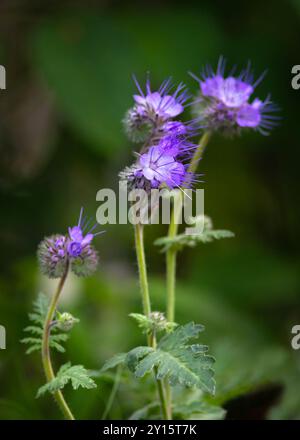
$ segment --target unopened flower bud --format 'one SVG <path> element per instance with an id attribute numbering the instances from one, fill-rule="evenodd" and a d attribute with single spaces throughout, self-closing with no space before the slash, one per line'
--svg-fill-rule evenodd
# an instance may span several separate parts
<path id="1" fill-rule="evenodd" d="M 67 312 L 61 313 L 57 312 L 57 318 L 56 325 L 60 330 L 68 332 L 69 331 L 73 328 L 74 324 L 75 324 L 79 322 L 79 319 L 75 318 L 74 316 Z"/>
<path id="2" fill-rule="evenodd" d="M 139 111 L 134 107 L 128 110 L 123 120 L 124 127 L 128 138 L 134 142 L 142 142 L 146 140 L 151 134 L 154 128 L 153 124 L 146 114 Z"/>

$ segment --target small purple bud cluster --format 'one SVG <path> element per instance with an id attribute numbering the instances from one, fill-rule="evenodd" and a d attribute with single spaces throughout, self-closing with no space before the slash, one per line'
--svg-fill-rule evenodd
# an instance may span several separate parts
<path id="1" fill-rule="evenodd" d="M 45 238 L 40 244 L 38 248 L 38 256 L 41 272 L 51 278 L 58 278 L 62 276 L 70 264 L 70 269 L 78 276 L 89 276 L 96 270 L 98 263 L 98 256 L 96 251 L 92 245 L 93 238 L 102 232 L 92 233 L 97 225 L 95 225 L 84 235 L 85 230 L 89 227 L 90 221 L 85 216 L 83 219 L 83 209 L 81 209 L 78 224 L 77 226 L 69 227 L 67 235 L 55 235 Z"/>
<path id="2" fill-rule="evenodd" d="M 234 70 L 226 78 L 225 73 L 225 63 L 224 58 L 220 57 L 216 72 L 208 65 L 200 78 L 192 74 L 193 78 L 199 83 L 200 89 L 199 99 L 195 100 L 194 107 L 195 114 L 203 120 L 203 126 L 212 131 L 219 131 L 230 134 L 236 134 L 241 132 L 245 128 L 257 130 L 262 134 L 267 135 L 272 128 L 277 125 L 279 117 L 269 114 L 279 109 L 272 102 L 269 95 L 264 101 L 256 98 L 250 103 L 250 99 L 255 89 L 264 77 L 263 73 L 255 82 L 252 73 L 250 69 L 250 65 L 237 76 L 233 76 Z"/>
<path id="3" fill-rule="evenodd" d="M 184 111 L 184 105 L 188 98 L 184 84 L 180 84 L 175 91 L 171 94 L 172 87 L 170 79 L 165 81 L 157 91 L 153 92 L 148 78 L 146 85 L 146 93 L 144 93 L 136 80 L 135 81 L 140 95 L 134 95 L 135 106 L 127 112 L 124 122 L 129 138 L 134 141 L 145 142 L 141 152 L 137 154 L 137 159 L 135 163 L 120 173 L 120 178 L 128 182 L 130 189 L 144 189 L 148 191 L 154 188 L 167 187 L 171 189 L 180 187 L 193 181 L 187 170 L 186 161 L 196 147 L 187 139 L 195 133 L 194 122 L 185 123 L 173 119 Z"/>

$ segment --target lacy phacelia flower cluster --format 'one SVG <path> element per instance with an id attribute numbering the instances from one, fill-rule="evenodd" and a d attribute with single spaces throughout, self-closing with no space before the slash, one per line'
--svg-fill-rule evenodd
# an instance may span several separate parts
<path id="1" fill-rule="evenodd" d="M 171 94 L 172 85 L 170 79 L 164 81 L 158 91 L 152 92 L 149 78 L 146 84 L 146 93 L 143 92 L 136 79 L 134 78 L 139 94 L 133 96 L 135 103 L 133 108 L 128 111 L 123 121 L 127 135 L 133 142 L 142 142 L 147 140 L 151 137 L 152 139 L 159 138 L 165 134 L 169 135 L 170 133 L 183 135 L 187 133 L 189 127 L 182 123 L 177 121 L 171 121 L 184 111 L 184 104 L 188 98 L 184 84 L 180 84 L 175 91 Z"/>
<path id="2" fill-rule="evenodd" d="M 203 120 L 203 125 L 210 130 L 217 131 L 221 131 L 231 134 L 239 133 L 244 128 L 254 129 L 265 135 L 276 125 L 276 122 L 279 118 L 269 113 L 279 110 L 271 101 L 269 96 L 263 101 L 257 98 L 251 100 L 254 91 L 265 75 L 261 75 L 255 82 L 249 67 L 241 72 L 239 76 L 225 76 L 225 61 L 221 56 L 216 72 L 208 65 L 200 78 L 190 74 L 198 81 L 200 88 L 200 97 L 195 101 L 194 108 L 195 114 Z"/>
<path id="3" fill-rule="evenodd" d="M 184 105 L 187 99 L 187 95 L 184 85 L 180 84 L 172 95 L 170 79 L 164 82 L 157 92 L 151 91 L 149 79 L 146 85 L 146 94 L 135 80 L 140 95 L 134 95 L 135 106 L 128 111 L 124 122 L 128 136 L 135 141 L 139 141 L 144 143 L 142 150 L 137 155 L 137 159 L 135 163 L 120 173 L 120 178 L 128 183 L 131 189 L 142 189 L 149 190 L 163 186 L 171 189 L 180 187 L 193 180 L 187 170 L 186 162 L 195 147 L 188 139 L 195 131 L 193 122 L 185 123 L 173 119 L 184 111 Z"/>
<path id="4" fill-rule="evenodd" d="M 99 233 L 92 233 L 96 226 L 95 224 L 85 235 L 85 232 L 89 226 L 90 222 L 85 216 L 83 219 L 83 209 L 81 209 L 78 225 L 68 229 L 68 235 L 55 235 L 45 238 L 40 244 L 38 248 L 38 256 L 41 272 L 51 278 L 60 278 L 64 273 L 69 263 L 70 269 L 78 276 L 87 276 L 91 274 L 96 270 L 98 263 L 98 255 L 91 243 L 93 239 Z"/>

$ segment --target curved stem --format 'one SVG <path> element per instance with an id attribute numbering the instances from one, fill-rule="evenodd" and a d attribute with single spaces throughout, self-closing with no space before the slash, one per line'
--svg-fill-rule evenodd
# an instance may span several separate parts
<path id="1" fill-rule="evenodd" d="M 146 262 L 144 247 L 143 229 L 143 225 L 137 224 L 135 227 L 135 243 L 136 251 L 139 273 L 140 287 L 142 298 L 143 308 L 143 312 L 145 316 L 149 316 L 151 312 L 151 305 L 149 291 Z M 164 388 L 164 384 L 162 380 L 156 379 L 157 388 L 162 410 L 163 415 L 164 419 L 169 420 L 171 419 L 171 415 L 168 411 L 166 396 Z M 151 334 L 147 338 L 148 345 L 156 349 L 156 339 L 155 335 Z"/>
<path id="2" fill-rule="evenodd" d="M 177 250 L 170 248 L 166 254 L 166 273 L 167 295 L 167 303 L 166 307 L 167 311 L 167 320 L 171 322 L 175 322 L 175 316 L 176 272 Z M 206 131 L 201 137 L 197 148 L 191 160 L 188 170 L 189 173 L 195 173 L 196 169 L 206 147 L 211 135 L 210 131 Z M 182 205 L 174 200 L 173 210 L 172 211 L 168 233 L 168 237 L 173 238 L 177 235 L 179 223 L 179 218 L 181 213 Z M 168 383 L 166 383 L 166 392 L 169 411 L 171 413 L 171 402 L 172 398 L 171 393 L 171 389 Z M 182 197 L 181 192 L 178 196 Z"/>
<path id="3" fill-rule="evenodd" d="M 69 267 L 69 263 L 67 263 L 65 271 L 60 280 L 56 291 L 51 300 L 47 314 L 44 326 L 43 336 L 42 343 L 42 359 L 44 370 L 46 377 L 47 381 L 49 382 L 55 378 L 55 376 L 52 365 L 51 360 L 49 344 L 50 330 L 51 325 L 60 294 L 63 288 L 65 281 L 67 277 Z M 54 397 L 58 404 L 65 418 L 69 420 L 74 420 L 74 417 L 66 402 L 62 393 L 60 390 L 53 393 Z"/>

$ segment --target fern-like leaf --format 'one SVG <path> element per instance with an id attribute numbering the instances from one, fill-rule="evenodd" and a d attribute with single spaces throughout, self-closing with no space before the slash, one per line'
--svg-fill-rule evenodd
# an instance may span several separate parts
<path id="1" fill-rule="evenodd" d="M 96 387 L 94 380 L 90 377 L 88 371 L 81 365 L 76 365 L 72 366 L 70 362 L 68 362 L 61 367 L 57 373 L 56 377 L 51 381 L 42 386 L 38 391 L 37 398 L 47 392 L 53 393 L 58 390 L 62 389 L 67 383 L 71 383 L 74 390 L 76 390 L 80 387 L 88 389 L 91 389 Z"/>
<path id="2" fill-rule="evenodd" d="M 212 230 L 206 231 L 198 235 L 180 234 L 174 237 L 163 237 L 156 240 L 154 244 L 158 246 L 162 246 L 162 252 L 165 252 L 171 249 L 178 251 L 182 250 L 185 247 L 194 247 L 200 243 L 207 243 L 224 238 L 229 238 L 234 237 L 234 233 L 230 231 L 226 230 Z"/>
<path id="3" fill-rule="evenodd" d="M 122 353 L 116 355 L 105 363 L 100 372 L 104 372 L 117 366 L 123 364 L 139 378 L 152 371 L 155 370 L 157 379 L 162 379 L 166 378 L 172 386 L 177 384 L 189 387 L 196 387 L 202 390 L 213 394 L 215 390 L 214 372 L 212 368 L 214 362 L 214 358 L 207 354 L 208 347 L 200 344 L 190 344 L 190 340 L 198 337 L 199 333 L 204 330 L 203 326 L 192 322 L 183 326 L 179 326 L 171 333 L 165 334 L 159 342 L 156 349 L 148 346 L 140 346 L 133 349 L 126 354 Z"/>
<path id="4" fill-rule="evenodd" d="M 234 233 L 230 231 L 226 230 L 221 230 L 213 229 L 213 225 L 210 217 L 204 216 L 200 216 L 195 219 L 195 224 L 199 223 L 200 219 L 202 222 L 204 219 L 204 228 L 202 233 L 189 235 L 184 233 L 177 235 L 173 237 L 162 237 L 156 240 L 154 244 L 158 246 L 162 246 L 162 252 L 166 252 L 171 249 L 178 251 L 182 250 L 185 247 L 194 247 L 200 243 L 207 243 L 224 238 L 229 238 L 234 237 Z"/>
<path id="5" fill-rule="evenodd" d="M 102 368 L 101 367 L 100 373 L 106 372 L 107 370 L 112 369 L 124 363 L 127 355 L 126 353 L 121 353 L 114 355 L 112 358 L 105 362 L 105 363 Z"/>
<path id="6" fill-rule="evenodd" d="M 214 373 L 212 367 L 215 359 L 207 354 L 208 347 L 198 344 L 188 345 L 190 339 L 197 337 L 199 333 L 204 329 L 203 326 L 190 323 L 186 325 L 178 327 L 173 333 L 165 335 L 160 341 L 156 349 L 144 346 L 134 348 L 126 356 L 125 363 L 131 371 L 133 371 L 136 377 L 142 377 L 155 369 L 157 379 L 162 379 L 166 378 L 172 386 L 179 384 L 188 387 L 194 386 L 205 391 L 213 394 L 215 390 L 215 382 L 213 377 Z"/>
<path id="7" fill-rule="evenodd" d="M 33 313 L 29 313 L 29 320 L 33 323 L 25 328 L 24 327 L 24 332 L 31 335 L 22 339 L 20 342 L 29 345 L 26 351 L 26 355 L 36 351 L 40 351 L 42 347 L 42 342 L 43 328 L 47 313 L 49 305 L 49 299 L 44 293 L 40 293 L 36 299 L 33 304 Z M 69 338 L 68 334 L 59 331 L 55 326 L 51 328 L 51 333 L 49 339 L 49 346 L 55 349 L 62 353 L 66 351 L 61 343 L 66 341 Z"/>

